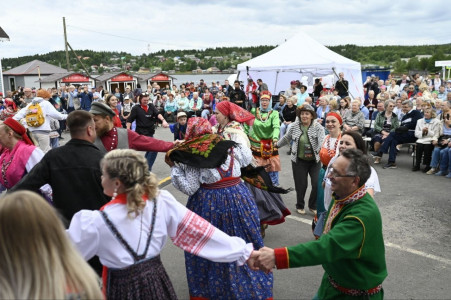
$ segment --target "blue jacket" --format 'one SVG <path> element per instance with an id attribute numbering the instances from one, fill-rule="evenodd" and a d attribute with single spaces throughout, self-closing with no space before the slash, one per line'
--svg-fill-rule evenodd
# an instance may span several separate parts
<path id="1" fill-rule="evenodd" d="M 81 93 L 79 93 L 80 101 L 80 108 L 84 110 L 88 111 L 91 109 L 91 105 L 93 98 L 93 94 L 90 92 L 87 93 L 83 92 Z"/>

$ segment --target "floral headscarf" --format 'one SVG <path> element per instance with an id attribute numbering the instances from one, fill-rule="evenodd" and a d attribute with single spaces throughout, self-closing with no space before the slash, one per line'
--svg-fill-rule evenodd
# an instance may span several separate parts
<path id="1" fill-rule="evenodd" d="M 189 140 L 193 138 L 201 136 L 207 134 L 212 134 L 212 129 L 211 125 L 208 120 L 203 118 L 197 117 L 192 117 L 194 118 L 189 118 L 187 125 L 185 140 Z"/>

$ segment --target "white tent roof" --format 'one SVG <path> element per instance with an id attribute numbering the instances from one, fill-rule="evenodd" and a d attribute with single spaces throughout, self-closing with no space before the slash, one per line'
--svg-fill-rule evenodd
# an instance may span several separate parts
<path id="1" fill-rule="evenodd" d="M 274 49 L 264 54 L 238 65 L 238 71 L 245 71 L 247 66 L 252 70 L 256 71 L 275 70 L 286 70 L 313 69 L 330 69 L 333 67 L 360 69 L 361 67 L 359 63 L 342 56 L 330 50 L 303 32 L 300 32 L 292 38 Z"/>
<path id="2" fill-rule="evenodd" d="M 313 77 L 320 77 L 344 71 L 345 77 L 349 82 L 349 87 L 350 91 L 354 96 L 363 95 L 361 75 L 361 67 L 360 63 L 349 59 L 330 50 L 303 32 L 301 32 L 279 46 L 268 52 L 238 65 L 237 69 L 240 73 L 239 79 L 245 81 L 247 74 L 247 67 L 251 77 L 255 80 L 260 77 L 267 83 L 273 93 L 275 93 L 289 87 L 289 81 L 307 76 L 310 86 L 312 85 Z"/>

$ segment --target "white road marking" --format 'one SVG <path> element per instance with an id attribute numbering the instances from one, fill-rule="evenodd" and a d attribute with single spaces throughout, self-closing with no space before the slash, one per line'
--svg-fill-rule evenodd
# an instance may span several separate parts
<path id="1" fill-rule="evenodd" d="M 289 216 L 286 216 L 286 218 L 296 220 L 296 221 L 311 225 L 312 224 L 313 216 L 311 220 L 303 218 L 291 215 L 287 215 Z"/>
<path id="2" fill-rule="evenodd" d="M 401 251 L 406 252 L 417 255 L 427 258 L 432 259 L 445 264 L 451 265 L 451 259 L 449 259 L 430 254 L 420 251 L 406 247 L 389 242 L 385 242 L 385 246 L 388 247 L 396 249 Z M 308 219 L 291 215 L 285 217 L 288 219 L 290 219 L 310 225 L 312 224 L 312 219 Z"/>

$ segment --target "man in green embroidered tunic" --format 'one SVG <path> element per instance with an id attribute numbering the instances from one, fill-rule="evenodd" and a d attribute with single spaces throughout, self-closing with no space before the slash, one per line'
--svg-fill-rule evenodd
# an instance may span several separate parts
<path id="1" fill-rule="evenodd" d="M 268 272 L 275 266 L 279 269 L 305 266 L 322 265 L 325 271 L 320 287 L 315 298 L 324 299 L 357 299 L 361 298 L 382 299 L 383 295 L 382 283 L 387 275 L 381 216 L 377 206 L 372 198 L 365 190 L 365 183 L 371 172 L 367 159 L 360 150 L 350 149 L 342 152 L 333 164 L 328 176 L 332 182 L 333 200 L 329 208 L 328 215 L 324 228 L 324 234 L 317 240 L 289 247 L 274 249 L 265 247 L 261 249 L 259 259 L 255 266 Z"/>

